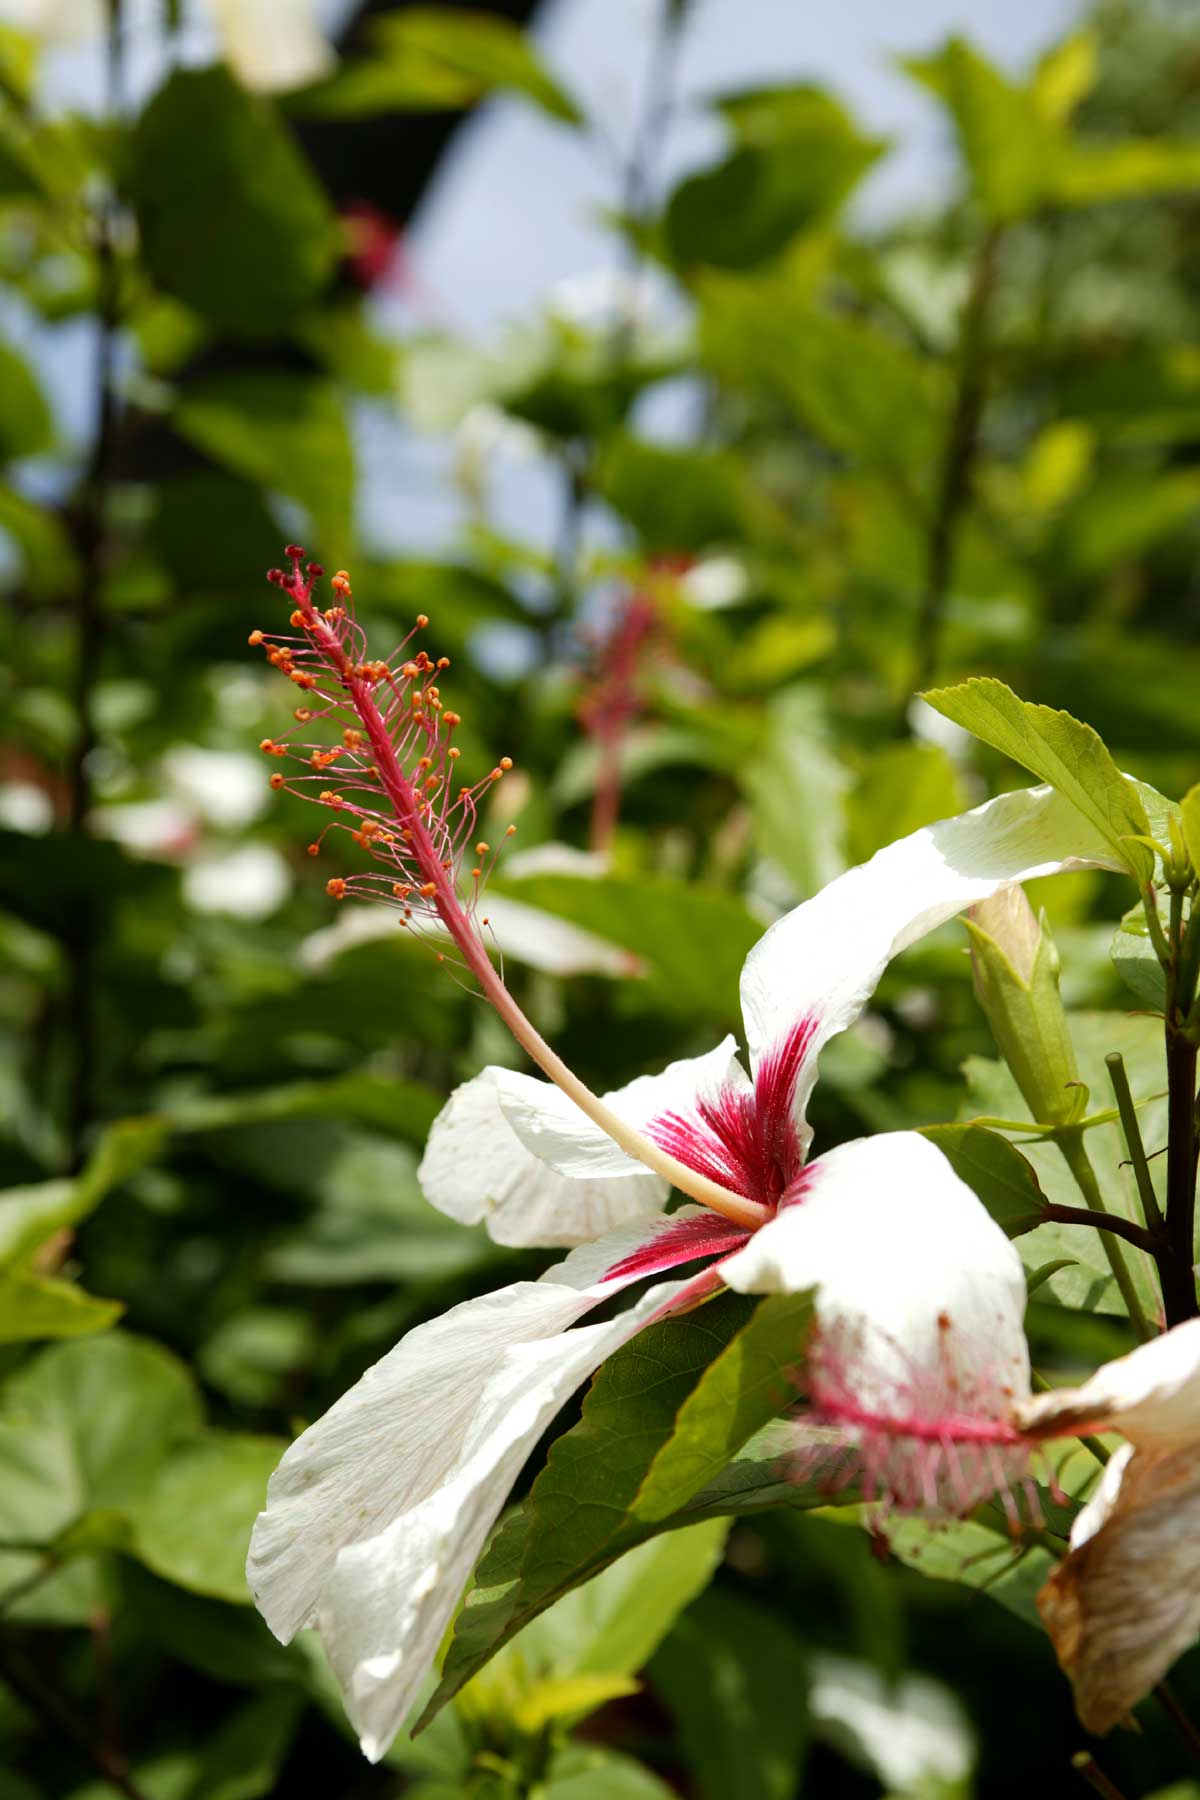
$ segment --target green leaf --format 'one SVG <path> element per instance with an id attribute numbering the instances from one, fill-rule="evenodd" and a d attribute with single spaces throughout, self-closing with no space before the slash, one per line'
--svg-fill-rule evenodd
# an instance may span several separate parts
<path id="1" fill-rule="evenodd" d="M 797 234 L 828 221 L 883 149 L 882 143 L 861 136 L 841 107 L 817 88 L 797 87 L 745 93 L 719 103 L 737 134 L 737 146 L 725 160 L 683 180 L 670 196 L 663 223 L 664 246 L 672 262 L 685 270 L 697 263 L 727 268 L 751 267 L 779 253 Z"/>
<path id="2" fill-rule="evenodd" d="M 77 1223 L 101 1202 L 107 1193 L 158 1153 L 165 1136 L 165 1126 L 159 1120 L 127 1120 L 104 1129 L 83 1172 L 75 1178 L 63 1178 L 0 1192 L 0 1269 L 7 1269 L 27 1258 L 54 1233 Z"/>
<path id="3" fill-rule="evenodd" d="M 130 161 L 132 188 L 145 260 L 156 283 L 219 328 L 249 336 L 273 336 L 314 301 L 333 273 L 337 250 L 332 215 L 320 186 L 270 102 L 246 92 L 223 67 L 175 70 L 151 99 L 135 130 Z"/>
<path id="4" fill-rule="evenodd" d="M 724 452 L 654 445 L 624 434 L 614 434 L 604 448 L 595 477 L 599 493 L 637 528 L 645 552 L 694 552 L 724 540 L 739 541 L 745 532 L 745 503 L 739 461 Z"/>
<path id="5" fill-rule="evenodd" d="M 1129 842 L 1130 837 L 1149 835 L 1149 822 L 1135 786 L 1123 776 L 1096 732 L 1064 711 L 1020 700 L 1005 684 L 992 678 L 973 678 L 956 686 L 930 691 L 923 697 L 935 709 L 1060 791 L 1096 828 L 1138 881 L 1148 880 L 1153 865 L 1145 848 Z"/>
<path id="6" fill-rule="evenodd" d="M 1185 794 L 1180 804 L 1180 824 L 1189 859 L 1195 872 L 1200 873 L 1200 784 L 1196 784 Z"/>
<path id="7" fill-rule="evenodd" d="M 1161 1012 L 1166 1006 L 1166 986 L 1165 973 L 1151 939 L 1145 913 L 1141 905 L 1137 905 L 1124 915 L 1113 937 L 1111 955 L 1114 966 L 1126 985 L 1142 1004 Z"/>
<path id="8" fill-rule="evenodd" d="M 737 1329 L 753 1316 L 752 1302 L 727 1294 L 686 1316 L 646 1328 L 600 1368 L 585 1399 L 579 1424 L 556 1441 L 527 1501 L 504 1520 L 478 1566 L 446 1657 L 441 1681 L 419 1724 L 424 1725 L 513 1635 L 559 1597 L 653 1534 L 650 1526 L 631 1519 L 630 1510 L 657 1452 L 670 1440 L 678 1412 L 704 1370 L 717 1358 Z M 588 1494 L 587 1508 L 577 1505 L 578 1494 Z"/>
<path id="9" fill-rule="evenodd" d="M 746 1439 L 787 1404 L 792 1388 L 790 1373 L 801 1355 L 811 1304 L 809 1296 L 773 1296 L 750 1311 L 729 1294 L 689 1316 L 645 1331 L 606 1363 L 595 1379 L 578 1426 L 557 1440 L 525 1506 L 507 1519 L 476 1570 L 475 1583 L 457 1623 L 440 1685 L 422 1719 L 427 1719 L 509 1639 L 553 1600 L 642 1542 L 668 1521 L 693 1523 L 678 1512 L 720 1474 Z M 578 1505 L 578 1494 L 588 1495 L 587 1508 Z"/>
<path id="10" fill-rule="evenodd" d="M 69 1282 L 20 1270 L 0 1273 L 0 1345 L 46 1338 L 67 1338 L 103 1330 L 115 1323 L 124 1309 L 122 1303 L 93 1297 Z"/>
<path id="11" fill-rule="evenodd" d="M 1094 86 L 1097 73 L 1097 46 L 1095 38 L 1088 30 L 1074 33 L 1049 49 L 1039 60 L 1031 87 L 1033 103 L 1043 118 L 1056 125 L 1064 124 Z"/>
<path id="12" fill-rule="evenodd" d="M 323 379 L 279 372 L 216 375 L 183 390 L 172 416 L 176 430 L 227 469 L 266 488 L 288 494 L 309 512 L 322 559 L 332 563 L 349 546 L 354 470 L 345 407 L 335 387 Z"/>
<path id="13" fill-rule="evenodd" d="M 174 1450 L 161 1464 L 133 1508 L 134 1551 L 152 1572 L 198 1594 L 235 1603 L 251 1603 L 243 1569 L 252 1525 L 264 1502 L 266 1483 L 287 1446 L 285 1440 L 212 1431 Z"/>
<path id="14" fill-rule="evenodd" d="M 823 700 L 813 685 L 803 683 L 774 694 L 766 707 L 766 735 L 759 754 L 743 759 L 745 785 L 754 805 L 755 836 L 759 851 L 782 869 L 801 898 L 809 898 L 844 869 L 847 861 L 842 801 L 850 778 L 834 749 Z"/>
<path id="15" fill-rule="evenodd" d="M 993 1130 L 970 1124 L 923 1127 L 922 1134 L 941 1150 L 959 1176 L 970 1186 L 1008 1237 L 1018 1237 L 1041 1224 L 1045 1201 L 1036 1173 L 1028 1160 L 1009 1140 Z"/>
<path id="16" fill-rule="evenodd" d="M 301 1719 L 303 1695 L 282 1691 L 258 1697 L 226 1715 L 217 1729 L 205 1742 L 199 1768 L 186 1800 L 259 1800 L 260 1796 L 279 1793 L 279 1773 Z"/>
<path id="17" fill-rule="evenodd" d="M 1161 1025 L 1155 1019 L 1108 1013 L 1073 1012 L 1068 1016 L 1081 1077 L 1095 1096 L 1112 1093 L 1104 1056 L 1114 1050 L 1123 1055 L 1147 1151 L 1157 1150 L 1166 1140 L 1166 1101 L 1161 1097 L 1166 1084 Z M 1098 1232 L 1084 1226 L 1045 1223 L 1015 1240 L 1024 1265 L 1032 1273 L 1061 1258 L 1071 1264 L 1047 1279 L 1040 1298 L 1088 1312 L 1125 1314 Z M 1084 1140 L 1107 1209 L 1140 1224 L 1143 1220 L 1123 1135 L 1115 1118 L 1086 1129 Z M 1027 1111 L 1010 1073 L 999 1063 L 971 1057 L 966 1065 L 971 1111 L 1018 1121 Z M 1046 1200 L 1078 1207 L 1085 1203 L 1054 1141 L 1023 1142 L 1019 1153 L 1030 1164 Z M 1146 1257 L 1132 1246 L 1121 1245 L 1145 1313 L 1154 1318 L 1162 1305 L 1154 1273 Z M 1150 1161 L 1151 1174 L 1160 1190 L 1164 1180 L 1161 1157 Z"/>
<path id="18" fill-rule="evenodd" d="M 735 1026 L 741 1021 L 738 988 L 743 960 L 761 934 L 761 927 L 738 897 L 694 884 L 662 877 L 623 878 L 536 875 L 496 884 L 498 890 L 581 926 L 633 953 L 648 965 L 645 985 L 655 1004 L 673 1014 L 725 1021 Z"/>
<path id="19" fill-rule="evenodd" d="M 1060 134 L 1029 92 L 1017 86 L 961 38 L 951 38 L 934 57 L 904 59 L 902 66 L 945 103 L 953 118 L 963 156 L 980 206 L 989 219 L 1003 224 L 1034 212 L 1045 201 L 1061 143 Z"/>
<path id="20" fill-rule="evenodd" d="M 447 8 L 407 8 L 400 14 L 375 21 L 372 33 L 375 56 L 349 63 L 327 81 L 295 98 L 295 109 L 320 116 L 355 118 L 379 112 L 467 107 L 492 91 L 516 92 L 556 119 L 575 125 L 583 121 L 578 107 L 544 66 L 528 35 L 511 21 L 497 15 Z"/>
<path id="21" fill-rule="evenodd" d="M 674 1792 L 639 1762 L 612 1750 L 572 1744 L 560 1751 L 552 1761 L 546 1783 L 537 1789 L 537 1800 L 671 1800 Z M 444 1800 L 452 1800 L 449 1792 Z"/>
<path id="22" fill-rule="evenodd" d="M 0 464 L 23 457 L 37 455 L 54 447 L 54 430 L 52 416 L 39 384 L 23 359 L 4 344 L 0 342 Z"/>
<path id="23" fill-rule="evenodd" d="M 1076 142 L 1062 155 L 1055 170 L 1051 190 L 1054 201 L 1067 205 L 1089 205 L 1148 198 L 1162 194 L 1186 194 L 1200 186 L 1200 146 L 1193 140 L 1133 138 L 1123 142 Z"/>
<path id="24" fill-rule="evenodd" d="M 934 745 L 911 743 L 890 745 L 875 752 L 846 801 L 848 859 L 852 863 L 866 862 L 878 849 L 927 825 L 963 811 L 964 799 L 960 776 L 945 751 Z"/>
<path id="25" fill-rule="evenodd" d="M 203 1414 L 193 1380 L 183 1364 L 160 1346 L 122 1331 L 90 1342 L 49 1348 L 13 1377 L 4 1389 L 4 1421 L 24 1435 L 32 1428 L 41 1446 L 58 1459 L 63 1472 L 51 1507 L 43 1500 L 26 1518 L 26 1534 L 44 1543 L 88 1508 L 121 1508 L 138 1500 L 173 1444 L 198 1432 Z M 8 1524 L 3 1535 L 18 1535 Z"/>
<path id="26" fill-rule="evenodd" d="M 522 1730 L 532 1730 L 524 1715 L 527 1702 L 544 1709 L 549 1700 L 540 1690 L 553 1683 L 561 1699 L 563 1682 L 617 1680 L 626 1682 L 645 1666 L 679 1613 L 704 1589 L 722 1557 L 729 1520 L 718 1518 L 647 1541 L 566 1594 L 521 1630 L 461 1692 L 455 1705 L 461 1714 L 514 1720 Z M 596 1706 L 610 1696 L 597 1691 Z"/>
<path id="27" fill-rule="evenodd" d="M 673 1716 L 689 1766 L 695 1771 L 701 1800 L 790 1800 L 797 1790 L 798 1768 L 808 1724 L 803 1698 L 807 1685 L 806 1648 L 791 1627 L 766 1607 L 740 1595 L 719 1588 L 703 1596 L 685 1614 L 657 1654 L 649 1674 Z"/>
<path id="28" fill-rule="evenodd" d="M 761 1301 L 750 1320 L 706 1370 L 678 1412 L 672 1433 L 654 1458 L 629 1511 L 640 1521 L 659 1522 L 678 1511 L 726 1467 L 734 1453 L 766 1422 L 780 1414 L 794 1396 L 794 1372 L 803 1354 L 812 1315 L 811 1293 L 795 1295 L 775 1295 Z"/>

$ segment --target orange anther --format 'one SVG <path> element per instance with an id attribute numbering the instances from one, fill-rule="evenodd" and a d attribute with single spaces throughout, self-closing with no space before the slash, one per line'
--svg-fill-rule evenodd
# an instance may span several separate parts
<path id="1" fill-rule="evenodd" d="M 302 707 L 295 709 L 293 717 L 300 722 L 306 722 L 311 719 L 312 715 L 310 709 Z"/>
<path id="2" fill-rule="evenodd" d="M 261 629 L 255 629 L 249 635 L 248 640 L 248 644 L 253 647 L 261 645 L 264 641 L 264 635 Z"/>
<path id="3" fill-rule="evenodd" d="M 290 616 L 290 622 L 293 627 L 298 628 L 307 628 L 307 622 L 303 613 L 297 608 Z"/>
<path id="4" fill-rule="evenodd" d="M 355 729 L 346 728 L 343 733 L 343 744 L 347 749 L 356 750 L 361 747 L 363 740 L 362 733 Z"/>
<path id="5" fill-rule="evenodd" d="M 310 856 L 314 857 L 318 855 L 320 851 L 320 843 L 315 841 L 307 846 L 307 852 Z"/>
<path id="6" fill-rule="evenodd" d="M 494 782 L 502 778 L 503 770 L 499 767 L 495 767 L 489 774 L 488 779 Z"/>
<path id="7" fill-rule="evenodd" d="M 461 723 L 461 715 L 451 710 L 446 710 L 443 715 L 447 728 L 452 729 Z"/>
<path id="8" fill-rule="evenodd" d="M 417 767 L 420 769 L 427 769 L 431 767 L 432 763 L 432 758 L 427 755 L 422 757 L 418 760 Z"/>
<path id="9" fill-rule="evenodd" d="M 343 878 L 335 877 L 329 880 L 326 885 L 326 891 L 329 896 L 340 901 L 345 897 L 347 883 Z"/>
<path id="10" fill-rule="evenodd" d="M 276 750 L 276 745 L 273 739 L 268 737 L 260 741 L 259 747 L 261 752 L 268 754 L 274 754 Z"/>
<path id="11" fill-rule="evenodd" d="M 428 616 L 423 614 L 418 614 L 416 621 L 416 625 L 418 629 L 423 629 L 428 626 L 429 622 Z"/>
<path id="12" fill-rule="evenodd" d="M 436 788 L 440 783 L 441 777 L 435 774 L 426 778 L 425 785 L 427 789 L 432 790 Z"/>
<path id="13" fill-rule="evenodd" d="M 279 773 L 274 773 L 269 779 L 269 785 L 274 789 L 281 789 L 284 785 L 285 779 L 283 775 Z"/>
<path id="14" fill-rule="evenodd" d="M 409 680 L 413 679 L 418 675 L 419 671 L 416 664 L 410 661 L 405 663 L 402 667 L 401 674 L 405 679 Z"/>
<path id="15" fill-rule="evenodd" d="M 288 674 L 294 684 L 303 689 L 310 690 L 316 686 L 315 678 L 311 673 L 301 670 L 289 669 Z"/>
<path id="16" fill-rule="evenodd" d="M 456 760 L 461 756 L 461 752 L 457 747 L 451 746 L 446 753 L 451 760 Z"/>
<path id="17" fill-rule="evenodd" d="M 510 837 L 515 834 L 517 828 L 515 824 L 511 824 L 507 827 L 506 836 Z"/>
<path id="18" fill-rule="evenodd" d="M 436 892 L 436 884 L 431 881 L 422 885 L 419 890 L 421 896 L 426 899 L 432 898 Z"/>
<path id="19" fill-rule="evenodd" d="M 452 660 L 444 655 L 437 660 L 436 667 L 439 671 L 449 668 Z"/>
<path id="20" fill-rule="evenodd" d="M 483 857 L 488 853 L 490 846 L 486 841 L 480 841 L 475 847 L 475 852 L 478 857 Z"/>
<path id="21" fill-rule="evenodd" d="M 500 768 L 506 772 L 512 769 L 513 765 L 513 760 L 509 757 L 505 756 L 500 759 Z"/>
<path id="22" fill-rule="evenodd" d="M 481 868 L 476 867 L 471 870 L 472 878 L 477 880 L 481 878 L 482 872 Z"/>

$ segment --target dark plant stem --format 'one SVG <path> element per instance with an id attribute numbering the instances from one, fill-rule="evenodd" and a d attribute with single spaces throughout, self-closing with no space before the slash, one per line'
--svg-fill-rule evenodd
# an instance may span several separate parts
<path id="1" fill-rule="evenodd" d="M 1046 1221 L 1072 1225 L 1082 1225 L 1118 1236 L 1152 1256 L 1158 1256 L 1163 1248 L 1162 1239 L 1136 1223 L 1117 1215 L 1100 1213 L 1092 1209 L 1046 1202 L 1041 1215 Z"/>
<path id="2" fill-rule="evenodd" d="M 1081 1751 L 1072 1757 L 1072 1767 L 1082 1779 L 1106 1800 L 1126 1800 L 1121 1791 L 1099 1767 L 1091 1753 L 1087 1751 Z"/>
<path id="3" fill-rule="evenodd" d="M 993 225 L 981 241 L 962 317 L 955 396 L 946 433 L 937 492 L 928 535 L 923 593 L 915 631 L 912 676 L 902 696 L 898 732 L 905 732 L 909 696 L 930 684 L 939 661 L 945 611 L 953 577 L 959 529 L 970 495 L 987 380 L 987 322 L 995 286 L 1002 229 Z"/>
<path id="4" fill-rule="evenodd" d="M 1077 1126 L 1060 1129 L 1055 1140 L 1087 1205 L 1088 1211 L 1085 1215 L 1095 1225 L 1115 1223 L 1105 1206 L 1096 1175 L 1085 1146 L 1082 1132 Z M 1155 1335 L 1155 1329 L 1146 1319 L 1131 1275 L 1120 1247 L 1108 1233 L 1102 1231 L 1101 1241 L 1114 1278 L 1124 1301 L 1131 1324 L 1140 1341 L 1144 1342 Z"/>
<path id="5" fill-rule="evenodd" d="M 0 1676 L 22 1702 L 54 1732 L 72 1743 L 105 1780 L 128 1800 L 147 1800 L 145 1796 L 132 1780 L 124 1761 L 99 1744 L 93 1742 L 88 1732 L 61 1698 L 59 1692 L 48 1684 L 22 1654 L 8 1643 L 0 1646 Z"/>
<path id="6" fill-rule="evenodd" d="M 1188 1716 L 1176 1698 L 1165 1679 L 1156 1685 L 1153 1691 L 1155 1696 L 1174 1725 L 1193 1756 L 1200 1760 L 1200 1732 Z"/>
<path id="7" fill-rule="evenodd" d="M 1197 1141 L 1195 1108 L 1197 1077 L 1197 1047 L 1185 1034 L 1169 1008 L 1166 1029 L 1166 1047 L 1168 1082 L 1167 1220 L 1174 1274 L 1169 1293 L 1164 1283 L 1164 1303 L 1168 1327 L 1198 1314 L 1194 1274 L 1195 1201 L 1197 1164 Z"/>
<path id="8" fill-rule="evenodd" d="M 1128 1078 L 1121 1052 L 1112 1052 L 1105 1059 L 1109 1073 L 1147 1227 L 1152 1232 L 1162 1234 L 1165 1222 L 1158 1204 L 1140 1131 Z"/>
<path id="9" fill-rule="evenodd" d="M 78 559 L 78 585 L 75 608 L 76 652 L 73 692 L 76 732 L 67 772 L 67 823 L 73 832 L 85 832 L 93 800 L 90 765 L 97 741 L 95 706 L 96 679 L 105 639 L 105 623 L 100 594 L 106 559 L 108 501 L 112 484 L 117 420 L 113 373 L 119 307 L 119 276 L 114 245 L 114 195 L 98 208 L 96 250 L 99 293 L 94 381 L 97 426 L 95 439 L 74 519 L 74 536 Z M 70 1168 L 76 1171 L 84 1161 L 87 1130 L 92 1111 L 95 934 L 89 907 L 80 905 L 68 939 L 67 1027 L 70 1039 L 70 1075 L 67 1106 L 67 1142 Z M 107 84 L 109 117 L 120 112 L 122 96 L 122 0 L 107 0 Z"/>

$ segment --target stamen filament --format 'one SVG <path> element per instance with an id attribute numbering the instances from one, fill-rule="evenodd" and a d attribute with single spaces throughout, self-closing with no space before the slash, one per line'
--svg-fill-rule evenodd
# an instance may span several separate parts
<path id="1" fill-rule="evenodd" d="M 310 598 L 312 583 L 301 578 L 299 552 L 295 553 L 292 577 L 273 577 L 293 601 L 305 627 L 302 640 L 336 676 L 365 731 L 379 781 L 399 825 L 408 856 L 426 877 L 419 891 L 436 912 L 490 1003 L 532 1060 L 620 1148 L 693 1199 L 750 1231 L 759 1228 L 770 1210 L 685 1165 L 615 1113 L 573 1073 L 530 1022 L 493 966 L 474 919 L 457 893 L 454 859 L 437 846 L 427 824 L 431 812 L 404 772 L 390 721 L 401 709 L 388 666 L 355 662 L 347 655 L 340 637 Z M 377 682 L 387 696 L 385 717 L 373 696 Z M 497 779 L 512 764 L 504 757 L 489 779 Z M 362 648 L 361 627 L 353 626 L 356 645 Z M 450 715 L 449 724 L 458 724 L 457 715 Z M 418 785 L 425 773 L 418 765 Z"/>

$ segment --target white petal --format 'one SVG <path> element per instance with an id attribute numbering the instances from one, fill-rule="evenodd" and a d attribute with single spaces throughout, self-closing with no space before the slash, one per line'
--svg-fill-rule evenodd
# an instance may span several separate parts
<path id="1" fill-rule="evenodd" d="M 1026 1284 L 1016 1250 L 939 1150 L 914 1132 L 883 1134 L 841 1145 L 808 1166 L 802 1199 L 782 1210 L 721 1266 L 726 1284 L 742 1292 L 798 1292 L 817 1284 L 815 1309 L 822 1340 L 836 1344 L 863 1405 L 887 1412 L 929 1400 L 929 1387 L 954 1386 L 956 1409 L 987 1408 L 1029 1393 L 1029 1362 L 1023 1327 Z"/>
<path id="2" fill-rule="evenodd" d="M 315 80 L 332 69 L 335 61 L 332 49 L 317 25 L 313 0 L 214 0 L 214 10 L 227 57 L 242 82 L 249 88 L 269 92 L 289 90 Z"/>
<path id="3" fill-rule="evenodd" d="M 1005 794 L 965 814 L 925 828 L 880 850 L 869 862 L 848 871 L 773 925 L 749 954 L 742 973 L 741 995 L 752 1068 L 757 1074 L 763 1059 L 805 1023 L 808 1027 L 793 1101 L 794 1115 L 801 1130 L 821 1045 L 859 1016 L 890 958 L 957 913 L 1013 882 L 1070 869 L 1119 866 L 1107 841 L 1066 801 L 1047 786 Z"/>
<path id="4" fill-rule="evenodd" d="M 1200 1526 L 1200 1446 L 1193 1443 L 1182 1449 L 1157 1453 L 1127 1447 L 1108 1463 L 1100 1492 L 1078 1518 L 1072 1532 L 1072 1549 L 1038 1595 L 1038 1605 L 1061 1663 L 1072 1680 L 1079 1716 L 1086 1729 L 1101 1734 L 1122 1720 L 1200 1634 L 1200 1563 L 1195 1550 Z"/>
<path id="5" fill-rule="evenodd" d="M 562 1092 L 550 1082 L 505 1070 L 495 1071 L 502 1111 L 523 1143 L 537 1158 L 565 1175 L 578 1178 L 643 1174 L 642 1165 L 628 1156 Z M 698 1101 L 731 1086 L 746 1088 L 746 1076 L 737 1060 L 734 1037 L 728 1035 L 715 1049 L 704 1056 L 676 1061 L 658 1074 L 642 1077 L 602 1097 L 615 1113 L 640 1129 L 669 1113 L 693 1115 Z"/>
<path id="6" fill-rule="evenodd" d="M 584 1313 L 636 1277 L 604 1279 L 607 1270 L 663 1228 L 624 1229 L 572 1253 L 538 1282 L 523 1282 L 472 1300 L 411 1332 L 289 1448 L 272 1478 L 251 1541 L 246 1573 L 259 1608 L 274 1633 L 286 1642 L 306 1624 L 315 1622 L 368 1755 L 377 1759 L 398 1730 L 434 1657 L 471 1567 L 529 1451 L 569 1394 L 683 1284 L 659 1284 L 626 1313 L 599 1325 L 569 1329 Z"/>
<path id="7" fill-rule="evenodd" d="M 1021 1428 L 1047 1435 L 1090 1429 L 1117 1429 L 1141 1448 L 1162 1450 L 1200 1444 L 1200 1319 L 1193 1318 L 1104 1366 L 1079 1388 L 1060 1389 L 1040 1396 L 1020 1408 L 1016 1419 Z"/>
<path id="8" fill-rule="evenodd" d="M 638 1165 L 638 1172 L 605 1179 L 576 1179 L 560 1174 L 526 1149 L 501 1110 L 495 1070 L 490 1068 L 455 1090 L 432 1126 L 418 1176 L 425 1195 L 436 1208 L 467 1225 L 484 1221 L 492 1239 L 509 1246 L 567 1246 L 596 1239 L 620 1224 L 660 1213 L 669 1191 L 666 1181 Z"/>

